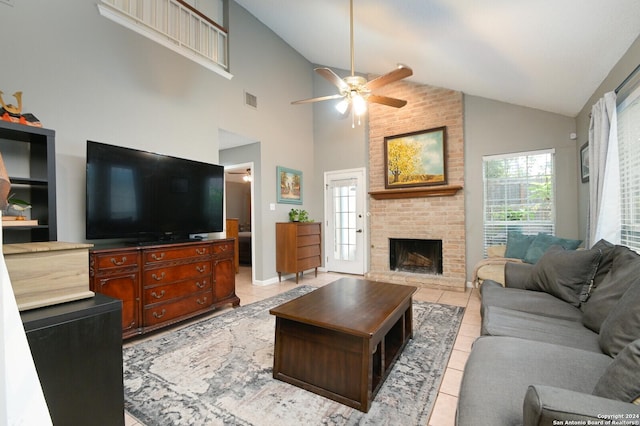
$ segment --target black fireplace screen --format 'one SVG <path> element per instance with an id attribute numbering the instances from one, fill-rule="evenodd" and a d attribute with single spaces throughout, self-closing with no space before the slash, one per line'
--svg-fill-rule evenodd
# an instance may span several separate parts
<path id="1" fill-rule="evenodd" d="M 443 270 L 442 263 L 442 240 L 404 239 L 398 239 L 390 238 L 390 271 L 401 271 L 417 273 L 434 274 L 442 274 Z"/>

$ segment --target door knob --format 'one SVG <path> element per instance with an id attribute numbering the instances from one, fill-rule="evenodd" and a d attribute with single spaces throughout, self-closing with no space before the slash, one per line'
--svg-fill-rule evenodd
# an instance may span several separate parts
<path id="1" fill-rule="evenodd" d="M 363 231 L 362 229 L 359 229 L 355 232 L 360 233 L 364 232 Z"/>

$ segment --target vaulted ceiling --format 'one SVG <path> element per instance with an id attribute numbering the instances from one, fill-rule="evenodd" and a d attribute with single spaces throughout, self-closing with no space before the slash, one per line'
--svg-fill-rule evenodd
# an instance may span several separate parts
<path id="1" fill-rule="evenodd" d="M 575 116 L 621 57 L 640 34 L 640 0 L 354 0 L 355 69 L 360 73 L 381 75 L 391 70 L 399 63 L 411 66 L 415 72 L 410 81 L 458 90 L 465 93 L 571 116 Z M 349 0 L 235 0 L 312 63 L 346 70 L 350 69 L 349 36 Z"/>

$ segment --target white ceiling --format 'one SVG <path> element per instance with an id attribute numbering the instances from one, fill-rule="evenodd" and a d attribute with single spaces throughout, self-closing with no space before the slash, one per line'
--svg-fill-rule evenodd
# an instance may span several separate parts
<path id="1" fill-rule="evenodd" d="M 577 115 L 588 99 L 640 33 L 640 0 L 354 0 L 355 69 L 359 73 L 380 75 L 392 70 L 399 62 L 408 65 L 415 71 L 410 81 L 457 90 L 469 94 L 572 116 Z M 346 70 L 350 69 L 349 30 L 349 0 L 235 0 L 312 63 Z"/>

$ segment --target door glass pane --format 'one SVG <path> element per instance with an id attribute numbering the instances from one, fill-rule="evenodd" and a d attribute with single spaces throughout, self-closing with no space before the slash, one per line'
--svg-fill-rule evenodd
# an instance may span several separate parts
<path id="1" fill-rule="evenodd" d="M 356 244 L 356 180 L 337 180 L 331 182 L 332 190 L 333 202 L 335 213 L 334 255 L 334 259 L 341 260 L 351 261 L 355 260 Z"/>

